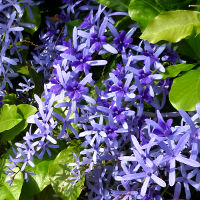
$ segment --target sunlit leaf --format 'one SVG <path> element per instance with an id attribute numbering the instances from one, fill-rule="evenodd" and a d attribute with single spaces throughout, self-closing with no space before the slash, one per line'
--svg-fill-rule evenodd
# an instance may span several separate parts
<path id="1" fill-rule="evenodd" d="M 165 73 L 162 73 L 163 77 L 162 79 L 165 79 L 171 77 L 175 77 L 180 73 L 185 71 L 189 71 L 190 70 L 196 66 L 196 64 L 183 64 L 185 63 L 181 64 L 173 65 L 167 67 L 165 71 Z"/>
<path id="2" fill-rule="evenodd" d="M 195 69 L 197 70 L 192 70 L 187 72 L 181 76 L 175 79 L 173 83 L 169 94 L 169 98 L 172 105 L 178 110 L 182 109 L 186 111 L 194 111 L 196 108 L 196 104 L 199 103 L 200 103 L 200 69 Z"/>
<path id="3" fill-rule="evenodd" d="M 2 132 L 6 130 L 8 130 L 12 128 L 22 121 L 23 117 L 18 113 L 17 112 L 17 107 L 16 105 L 12 105 L 4 104 L 0 109 L 0 132 Z"/>
<path id="4" fill-rule="evenodd" d="M 195 28 L 196 34 L 200 33 L 200 12 L 194 11 L 182 10 L 178 10 L 176 11 L 170 11 L 163 14 L 161 14 L 154 18 L 148 25 L 144 31 L 140 38 L 146 40 L 147 40 L 152 43 L 155 43 L 164 40 L 171 42 L 177 42 L 184 38 L 185 38 L 193 33 L 193 32 Z"/>

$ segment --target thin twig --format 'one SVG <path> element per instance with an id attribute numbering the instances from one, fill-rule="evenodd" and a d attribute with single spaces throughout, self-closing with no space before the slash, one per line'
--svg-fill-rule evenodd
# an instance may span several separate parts
<path id="1" fill-rule="evenodd" d="M 22 42 L 31 44 L 33 46 L 38 47 L 40 45 L 37 45 L 32 42 L 27 40 L 23 40 Z"/>
<path id="2" fill-rule="evenodd" d="M 170 112 L 166 113 L 161 113 L 162 116 L 167 118 L 170 117 L 179 117 L 180 116 L 179 112 Z M 143 114 L 148 116 L 149 117 L 156 117 L 157 116 L 156 113 L 150 112 L 145 112 L 144 110 Z"/>
<path id="3" fill-rule="evenodd" d="M 54 50 L 57 43 L 60 37 L 63 32 L 65 26 L 63 26 L 58 36 L 58 38 L 57 38 L 55 43 L 53 49 Z"/>
<path id="4" fill-rule="evenodd" d="M 190 5 L 187 7 L 200 7 L 200 5 Z"/>

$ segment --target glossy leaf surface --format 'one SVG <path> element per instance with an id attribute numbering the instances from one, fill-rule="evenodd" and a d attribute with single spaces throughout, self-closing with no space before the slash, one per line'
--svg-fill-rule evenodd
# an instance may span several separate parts
<path id="1" fill-rule="evenodd" d="M 182 39 L 185 38 L 193 33 L 193 32 L 195 28 L 196 34 L 200 33 L 200 12 L 194 11 L 178 10 L 176 11 L 170 11 L 163 14 L 161 14 L 154 18 L 148 25 L 144 31 L 140 38 L 146 40 L 147 40 L 152 43 L 156 43 L 162 40 L 165 40 L 171 42 L 178 42 Z"/>
<path id="2" fill-rule="evenodd" d="M 200 102 L 200 69 L 195 69 L 197 70 L 192 70 L 187 72 L 181 76 L 175 79 L 172 85 L 172 87 L 169 94 L 169 98 L 172 105 L 178 110 L 182 109 L 186 111 L 194 111 L 196 108 L 196 104 Z"/>

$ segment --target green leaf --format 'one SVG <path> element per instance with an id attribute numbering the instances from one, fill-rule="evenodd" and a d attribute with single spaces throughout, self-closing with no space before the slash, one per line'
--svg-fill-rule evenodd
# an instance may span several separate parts
<path id="1" fill-rule="evenodd" d="M 0 200 L 19 200 L 19 195 L 20 197 L 21 190 L 23 183 L 23 176 L 21 172 L 17 173 L 13 182 L 13 184 L 11 187 L 7 181 L 7 180 L 4 176 L 4 179 L 1 179 L 0 184 Z M 15 168 L 16 172 L 20 169 L 16 168 Z"/>
<path id="2" fill-rule="evenodd" d="M 131 23 L 132 25 L 133 23 L 132 19 L 128 16 L 123 17 L 121 20 L 119 20 L 117 21 L 115 25 L 118 31 L 120 32 L 122 30 L 127 30 L 127 29 Z"/>
<path id="3" fill-rule="evenodd" d="M 66 23 L 68 30 L 67 28 L 70 37 L 72 37 L 73 29 L 76 25 L 77 28 L 80 24 L 81 26 L 82 20 L 78 19 L 76 20 L 74 20 Z"/>
<path id="4" fill-rule="evenodd" d="M 69 178 L 72 167 L 67 166 L 67 163 L 71 163 L 75 162 L 75 157 L 74 159 L 73 153 L 79 153 L 81 149 L 81 142 L 77 141 L 73 141 L 67 148 L 60 152 L 52 164 L 50 165 L 49 170 L 49 175 L 52 186 L 55 191 L 62 199 L 67 200 L 76 200 L 79 196 L 82 190 L 81 188 L 84 184 L 84 177 L 83 177 L 74 185 L 72 185 L 71 181 L 67 178 Z"/>
<path id="5" fill-rule="evenodd" d="M 28 69 L 31 76 L 33 80 L 35 85 L 34 92 L 35 93 L 39 95 L 40 96 L 44 90 L 43 85 L 42 79 L 40 74 L 35 71 L 30 65 L 28 68 Z"/>
<path id="6" fill-rule="evenodd" d="M 19 73 L 26 76 L 30 76 L 29 69 L 28 71 L 28 66 L 20 66 L 18 70 L 16 71 Z"/>
<path id="7" fill-rule="evenodd" d="M 37 184 L 41 192 L 47 185 L 51 184 L 50 183 L 48 172 L 48 169 L 50 165 L 53 161 L 54 160 L 50 160 L 46 161 L 43 161 L 38 164 L 33 168 L 32 167 L 32 171 L 36 174 L 31 176 L 35 181 Z"/>
<path id="8" fill-rule="evenodd" d="M 22 103 L 17 99 L 16 94 L 14 94 L 10 93 L 12 94 L 7 94 L 3 96 L 3 102 L 6 104 L 11 104 L 9 105 L 13 104 L 17 104 Z"/>
<path id="9" fill-rule="evenodd" d="M 157 4 L 156 4 L 154 0 L 131 0 L 130 4 L 128 9 L 129 15 L 131 18 L 133 20 L 139 23 L 141 30 L 145 30 L 144 29 L 152 19 L 165 10 L 162 8 Z"/>
<path id="10" fill-rule="evenodd" d="M 182 109 L 186 111 L 194 111 L 196 108 L 196 104 L 199 103 L 200 103 L 200 69 L 198 68 L 199 69 L 189 71 L 184 74 L 181 76 L 175 79 L 172 85 L 169 95 L 169 99 L 172 105 L 178 110 Z"/>
<path id="11" fill-rule="evenodd" d="M 144 30 L 144 29 L 149 23 L 152 20 L 159 14 L 166 12 L 164 11 L 177 10 L 181 10 L 179 9 L 185 10 L 190 8 L 188 6 L 191 2 L 191 0 L 131 0 L 129 7 L 129 14 L 132 19 L 138 22 L 142 31 Z"/>
<path id="12" fill-rule="evenodd" d="M 126 12 L 128 11 L 128 7 L 130 2 L 130 0 L 96 0 L 97 2 L 114 10 L 121 11 L 126 11 Z"/>
<path id="13" fill-rule="evenodd" d="M 191 0 L 155 0 L 155 3 L 159 5 L 164 9 L 167 11 L 172 10 L 185 9 L 189 9 L 188 5 L 191 4 Z"/>
<path id="14" fill-rule="evenodd" d="M 44 161 L 39 161 L 39 163 L 35 164 L 35 167 L 30 169 L 30 171 L 35 173 L 35 175 L 30 175 L 29 177 L 29 181 L 24 183 L 22 190 L 22 192 L 20 198 L 24 199 L 29 197 L 30 200 L 30 197 L 40 192 L 47 186 L 51 183 L 50 182 L 48 174 L 48 170 L 49 166 L 53 161 L 54 160 L 46 160 Z"/>
<path id="15" fill-rule="evenodd" d="M 31 105 L 25 104 L 19 104 L 21 105 L 17 105 L 17 109 L 18 113 L 20 113 L 23 117 L 25 120 L 30 116 L 36 113 L 37 112 L 37 108 Z"/>
<path id="16" fill-rule="evenodd" d="M 200 35 L 196 36 L 195 35 L 191 35 L 191 36 L 187 38 L 182 40 L 178 43 L 178 47 L 177 51 L 178 53 L 183 55 L 193 60 L 199 61 L 200 59 Z"/>
<path id="17" fill-rule="evenodd" d="M 34 32 L 37 31 L 38 27 L 39 28 L 41 21 L 41 17 L 40 10 L 38 6 L 31 6 L 31 9 L 33 14 L 33 18 L 31 21 L 30 13 L 27 7 L 25 7 L 23 16 L 22 17 L 21 22 L 34 24 L 35 26 L 33 28 L 29 28 L 25 27 L 24 30 L 32 35 L 33 35 Z"/>
<path id="18" fill-rule="evenodd" d="M 139 37 L 142 39 L 147 40 L 152 43 L 155 43 L 164 40 L 171 42 L 177 42 L 184 38 L 185 38 L 193 33 L 193 32 L 195 28 L 196 34 L 200 34 L 200 12 L 194 11 L 180 10 L 176 10 L 178 11 L 170 11 L 163 14 L 161 14 L 154 18 L 148 25 L 141 36 Z"/>
<path id="19" fill-rule="evenodd" d="M 188 71 L 195 67 L 197 64 L 178 64 L 176 65 L 168 66 L 166 69 L 165 73 L 161 73 L 163 76 L 162 80 L 163 79 L 165 79 L 171 77 L 175 77 L 180 73 L 184 71 Z"/>
<path id="20" fill-rule="evenodd" d="M 12 140 L 24 130 L 28 125 L 28 123 L 24 120 L 21 121 L 21 122 L 12 128 L 1 133 L 0 141 L 2 142 L 6 142 Z"/>
<path id="21" fill-rule="evenodd" d="M 8 130 L 12 128 L 22 121 L 22 119 L 23 119 L 21 115 L 17 113 L 17 107 L 16 105 L 12 105 L 4 104 L 0 109 L 0 132 L 2 132 L 6 130 Z"/>
<path id="22" fill-rule="evenodd" d="M 17 105 L 17 111 L 23 118 L 23 120 L 15 126 L 12 128 L 1 133 L 2 137 L 1 135 L 1 141 L 4 142 L 11 140 L 12 140 L 25 129 L 28 125 L 28 123 L 26 121 L 27 118 L 32 115 L 36 113 L 37 109 L 34 106 L 26 104 L 19 104 L 21 105 Z"/>

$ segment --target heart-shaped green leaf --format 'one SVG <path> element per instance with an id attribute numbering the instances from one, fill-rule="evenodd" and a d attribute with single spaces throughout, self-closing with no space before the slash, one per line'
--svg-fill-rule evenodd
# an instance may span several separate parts
<path id="1" fill-rule="evenodd" d="M 0 132 L 2 132 L 6 130 L 8 130 L 12 128 L 22 121 L 23 117 L 18 113 L 17 112 L 17 107 L 16 105 L 12 105 L 4 104 L 0 109 Z"/>

